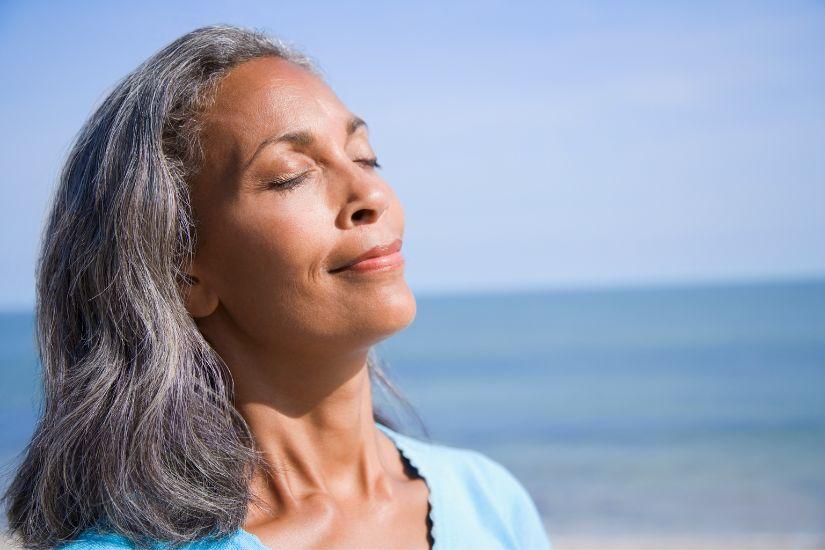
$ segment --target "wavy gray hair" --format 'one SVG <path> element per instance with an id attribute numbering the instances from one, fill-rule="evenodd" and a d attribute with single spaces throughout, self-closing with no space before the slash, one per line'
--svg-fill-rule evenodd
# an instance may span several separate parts
<path id="1" fill-rule="evenodd" d="M 177 542 L 227 535 L 241 527 L 250 501 L 249 481 L 262 460 L 247 424 L 232 404 L 232 381 L 228 368 L 202 335 L 185 309 L 180 283 L 192 258 L 196 236 L 187 181 L 202 159 L 197 115 L 210 103 L 219 80 L 242 61 L 265 56 L 283 57 L 320 76 L 314 61 L 282 41 L 258 32 L 230 26 L 209 26 L 192 31 L 164 47 L 120 82 L 80 130 L 62 172 L 44 230 L 36 275 L 36 327 L 44 396 L 41 416 L 12 481 L 4 495 L 10 534 L 29 548 L 51 548 L 92 527 L 121 534 L 143 547 L 154 539 Z M 371 379 L 393 401 L 416 413 L 386 373 L 374 349 L 367 360 Z M 400 428 L 376 406 L 375 420 Z"/>

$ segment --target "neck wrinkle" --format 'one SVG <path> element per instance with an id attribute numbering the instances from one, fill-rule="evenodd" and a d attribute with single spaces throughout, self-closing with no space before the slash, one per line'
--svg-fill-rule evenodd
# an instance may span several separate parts
<path id="1" fill-rule="evenodd" d="M 238 392 L 235 405 L 247 421 L 258 445 L 268 464 L 266 471 L 256 473 L 252 485 L 252 492 L 269 504 L 275 512 L 299 506 L 306 498 L 325 496 L 337 502 L 345 502 L 350 499 L 392 499 L 393 479 L 404 475 L 400 457 L 397 465 L 389 456 L 398 454 L 394 443 L 384 434 L 380 434 L 373 417 L 372 398 L 368 369 L 364 359 L 363 368 L 318 402 L 303 405 L 305 412 L 299 416 L 291 416 L 279 408 L 280 397 L 274 387 L 266 389 L 259 387 L 254 391 Z M 296 403 L 290 400 L 290 412 Z"/>

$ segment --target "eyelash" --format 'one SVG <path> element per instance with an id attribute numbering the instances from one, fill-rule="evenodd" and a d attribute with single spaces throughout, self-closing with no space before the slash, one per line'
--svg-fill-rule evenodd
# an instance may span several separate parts
<path id="1" fill-rule="evenodd" d="M 377 162 L 377 158 L 374 157 L 372 158 L 356 159 L 356 162 L 363 162 L 367 164 L 369 166 L 375 168 L 381 168 L 381 165 Z"/>
<path id="2" fill-rule="evenodd" d="M 294 189 L 304 181 L 309 174 L 309 171 L 296 177 L 289 178 L 284 180 L 277 180 L 269 183 L 267 187 L 286 191 Z M 382 166 L 378 162 L 376 157 L 371 158 L 355 159 L 355 162 L 361 162 L 372 168 L 381 168 Z"/>

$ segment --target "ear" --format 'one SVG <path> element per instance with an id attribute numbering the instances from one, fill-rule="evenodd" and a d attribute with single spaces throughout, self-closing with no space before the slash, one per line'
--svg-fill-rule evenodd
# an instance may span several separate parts
<path id="1" fill-rule="evenodd" d="M 186 273 L 182 273 L 178 280 L 187 311 L 192 317 L 196 319 L 209 316 L 214 312 L 218 305 L 219 301 L 218 295 L 209 286 L 206 282 L 194 274 Z"/>

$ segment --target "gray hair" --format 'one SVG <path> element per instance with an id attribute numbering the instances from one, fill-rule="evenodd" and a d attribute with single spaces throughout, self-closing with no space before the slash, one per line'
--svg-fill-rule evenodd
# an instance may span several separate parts
<path id="1" fill-rule="evenodd" d="M 232 379 L 227 366 L 200 333 L 185 307 L 180 283 L 192 259 L 196 235 L 187 180 L 202 160 L 197 116 L 209 105 L 218 81 L 240 62 L 264 56 L 282 57 L 320 76 L 314 61 L 287 44 L 257 31 L 222 25 L 199 28 L 171 42 L 119 82 L 80 130 L 62 171 L 45 227 L 36 272 L 36 336 L 42 370 L 43 406 L 37 426 L 4 497 L 10 533 L 28 548 L 51 548 L 93 527 L 123 535 L 141 547 L 156 539 L 181 543 L 205 537 L 221 537 L 236 531 L 244 521 L 250 501 L 249 481 L 263 460 L 245 420 L 234 407 Z M 373 348 L 367 361 L 371 380 L 393 401 L 415 412 L 387 375 Z M 398 430 L 399 426 L 376 408 L 375 419 Z"/>

